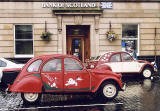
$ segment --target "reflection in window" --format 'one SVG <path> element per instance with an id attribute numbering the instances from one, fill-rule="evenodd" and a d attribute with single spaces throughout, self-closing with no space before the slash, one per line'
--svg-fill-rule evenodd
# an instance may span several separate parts
<path id="1" fill-rule="evenodd" d="M 55 72 L 62 71 L 62 63 L 61 59 L 54 59 L 49 61 L 44 65 L 44 66 L 42 70 L 44 72 Z"/>
<path id="2" fill-rule="evenodd" d="M 42 60 L 36 60 L 38 61 L 34 61 L 28 68 L 27 71 L 30 72 L 38 72 L 40 65 L 42 62 Z"/>
<path id="3" fill-rule="evenodd" d="M 136 24 L 123 24 L 122 27 L 122 37 L 125 38 L 137 38 L 138 34 L 138 30 L 136 29 L 138 29 L 138 25 Z"/>
<path id="4" fill-rule="evenodd" d="M 120 62 L 120 54 L 116 54 L 112 56 L 111 57 L 110 62 Z"/>
<path id="5" fill-rule="evenodd" d="M 15 54 L 18 55 L 32 55 L 33 53 L 33 32 L 32 25 L 15 25 Z"/>
<path id="6" fill-rule="evenodd" d="M 125 53 L 123 53 L 122 56 L 122 61 L 131 61 L 133 59 L 130 57 L 131 56 Z"/>
<path id="7" fill-rule="evenodd" d="M 124 51 L 128 51 L 126 52 L 132 53 L 131 47 L 132 48 L 137 52 L 138 52 L 137 47 L 138 49 L 138 24 L 123 24 L 122 27 L 122 50 Z"/>
<path id="8" fill-rule="evenodd" d="M 65 71 L 79 71 L 83 69 L 81 65 L 78 61 L 71 58 L 65 58 L 64 61 L 64 67 Z"/>
<path id="9" fill-rule="evenodd" d="M 7 65 L 4 61 L 0 60 L 0 67 L 6 67 Z"/>

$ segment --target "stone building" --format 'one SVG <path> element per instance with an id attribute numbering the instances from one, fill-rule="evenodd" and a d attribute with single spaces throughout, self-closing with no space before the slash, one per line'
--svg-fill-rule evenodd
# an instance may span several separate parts
<path id="1" fill-rule="evenodd" d="M 107 51 L 119 51 L 123 50 L 130 51 L 130 47 L 134 47 L 140 59 L 146 59 L 150 61 L 154 60 L 156 55 L 157 61 L 159 60 L 160 50 L 160 5 L 159 0 L 92 0 L 81 0 L 77 1 L 69 0 L 71 1 L 55 0 L 49 0 L 51 1 L 43 0 L 1 0 L 0 5 L 0 57 L 9 58 L 19 60 L 26 60 L 33 57 L 46 54 L 55 54 L 59 53 L 68 54 L 72 54 L 77 56 L 84 61 L 92 56 L 96 56 L 102 54 Z M 42 32 L 49 32 L 52 34 L 49 39 L 46 39 L 44 35 L 42 38 Z"/>

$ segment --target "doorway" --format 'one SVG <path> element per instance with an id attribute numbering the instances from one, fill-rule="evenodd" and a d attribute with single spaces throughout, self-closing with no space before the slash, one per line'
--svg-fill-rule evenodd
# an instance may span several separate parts
<path id="1" fill-rule="evenodd" d="M 78 58 L 84 62 L 88 59 L 90 58 L 90 26 L 88 25 L 67 25 L 66 27 L 66 31 L 67 37 L 66 35 L 67 39 L 66 37 L 67 43 L 66 43 L 67 45 L 67 54 L 73 55 L 78 57 Z"/>

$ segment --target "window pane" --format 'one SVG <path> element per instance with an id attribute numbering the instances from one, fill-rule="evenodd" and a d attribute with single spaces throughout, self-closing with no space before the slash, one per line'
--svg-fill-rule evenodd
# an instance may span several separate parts
<path id="1" fill-rule="evenodd" d="M 33 32 L 32 25 L 15 25 L 15 54 L 28 55 L 32 55 L 33 53 Z"/>
<path id="2" fill-rule="evenodd" d="M 110 62 L 120 62 L 120 54 L 116 54 L 112 56 L 110 60 Z"/>
<path id="3" fill-rule="evenodd" d="M 132 53 L 133 51 L 134 48 L 134 52 L 136 52 L 137 54 L 138 50 L 137 51 L 138 47 L 138 24 L 123 24 L 122 27 L 122 50 L 124 51 L 128 51 L 126 52 Z"/>
<path id="4" fill-rule="evenodd" d="M 33 41 L 16 41 L 16 54 L 33 54 Z"/>
<path id="5" fill-rule="evenodd" d="M 64 67 L 65 71 L 78 71 L 83 69 L 81 65 L 78 61 L 71 58 L 65 58 L 64 61 Z"/>
<path id="6" fill-rule="evenodd" d="M 38 61 L 34 61 L 28 68 L 27 71 L 30 72 L 38 72 L 40 65 L 42 62 L 42 60 L 36 60 Z"/>
<path id="7" fill-rule="evenodd" d="M 123 24 L 122 27 L 122 38 L 137 38 L 138 36 L 138 25 L 136 24 Z"/>
<path id="8" fill-rule="evenodd" d="M 71 34 L 69 35 L 84 35 L 84 30 L 79 28 L 80 29 L 71 29 L 69 33 Z"/>
<path id="9" fill-rule="evenodd" d="M 125 52 L 126 51 L 130 53 L 132 53 L 131 47 L 132 48 L 134 48 L 135 52 L 137 52 L 137 40 L 122 40 L 122 44 L 125 44 L 121 46 L 125 48 Z"/>
<path id="10" fill-rule="evenodd" d="M 122 61 L 132 61 L 131 57 L 129 57 L 131 56 L 125 53 L 123 53 L 122 56 Z"/>
<path id="11" fill-rule="evenodd" d="M 53 72 L 56 71 L 54 72 L 62 71 L 62 64 L 61 59 L 53 59 L 55 60 L 51 60 L 45 64 L 43 68 L 43 72 Z"/>
<path id="12" fill-rule="evenodd" d="M 16 25 L 15 28 L 15 39 L 32 39 L 32 25 Z"/>

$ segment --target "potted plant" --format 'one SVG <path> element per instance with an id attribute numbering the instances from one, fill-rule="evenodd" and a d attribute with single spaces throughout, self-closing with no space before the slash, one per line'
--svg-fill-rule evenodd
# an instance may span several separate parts
<path id="1" fill-rule="evenodd" d="M 42 39 L 46 40 L 50 40 L 50 36 L 53 34 L 47 31 L 44 32 L 42 32 L 41 37 Z"/>
<path id="2" fill-rule="evenodd" d="M 110 30 L 109 32 L 108 30 L 107 34 L 106 32 L 107 38 L 109 41 L 114 41 L 118 36 L 115 32 Z"/>

